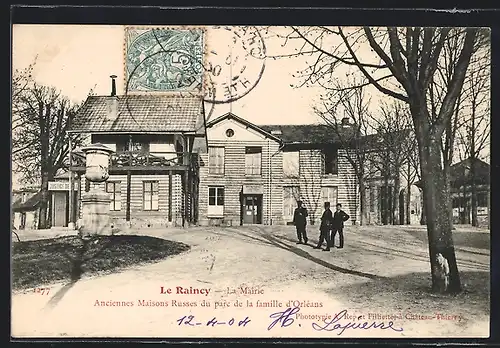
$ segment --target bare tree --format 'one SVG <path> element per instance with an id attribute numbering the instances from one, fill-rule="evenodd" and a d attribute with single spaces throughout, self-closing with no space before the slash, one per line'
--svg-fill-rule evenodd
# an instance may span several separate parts
<path id="1" fill-rule="evenodd" d="M 418 145 L 424 202 L 429 244 L 429 252 L 433 289 L 442 292 L 461 292 L 461 284 L 456 259 L 452 235 L 451 203 L 449 188 L 449 177 L 443 156 L 443 140 L 446 130 L 450 125 L 472 56 L 477 53 L 480 47 L 489 44 L 489 31 L 476 28 L 428 28 L 414 27 L 398 28 L 394 27 L 374 28 L 369 27 L 346 29 L 339 27 L 311 27 L 307 29 L 292 27 L 290 32 L 285 38 L 285 44 L 295 38 L 304 43 L 294 55 L 306 54 L 314 56 L 314 60 L 304 72 L 305 82 L 332 88 L 328 83 L 338 77 L 334 75 L 340 66 L 348 66 L 353 68 L 364 76 L 365 81 L 352 88 L 370 85 L 383 94 L 408 104 L 412 118 Z M 443 60 L 443 51 L 448 42 L 457 37 L 457 59 L 449 67 L 450 76 L 439 104 L 432 106 L 430 88 Z M 448 277 L 443 275 L 443 263 L 448 263 L 450 272 Z M 365 46 L 365 53 L 360 53 L 360 46 Z"/>
<path id="2" fill-rule="evenodd" d="M 41 199 L 38 228 L 43 229 L 49 227 L 48 186 L 49 181 L 53 179 L 58 170 L 64 167 L 64 163 L 68 156 L 69 146 L 67 131 L 72 118 L 75 114 L 78 106 L 71 103 L 54 88 L 40 85 L 30 80 L 19 92 L 13 100 L 13 116 L 12 147 L 12 159 L 16 166 L 16 170 L 20 173 L 24 182 L 41 182 Z M 74 139 L 73 145 L 78 146 L 78 139 Z"/>
<path id="3" fill-rule="evenodd" d="M 369 111 L 370 100 L 362 87 L 356 88 L 351 88 L 358 83 L 354 79 L 341 86 L 339 82 L 334 89 L 329 90 L 323 98 L 324 108 L 320 109 L 316 107 L 314 109 L 317 115 L 332 129 L 332 133 L 338 138 L 341 145 L 342 155 L 346 158 L 352 169 L 356 177 L 358 190 L 354 190 L 355 196 L 359 193 L 360 203 L 360 225 L 364 225 L 368 219 L 367 214 L 366 187 L 366 180 L 370 173 L 367 164 L 371 144 L 363 140 L 362 137 L 370 132 L 371 128 L 369 122 L 371 118 Z M 344 116 L 340 119 L 339 114 Z"/>
<path id="4" fill-rule="evenodd" d="M 375 166 L 383 175 L 386 193 L 389 191 L 389 180 L 393 181 L 393 189 L 392 202 L 388 201 L 390 197 L 386 194 L 386 207 L 391 206 L 389 219 L 391 223 L 398 224 L 404 224 L 400 217 L 398 222 L 396 218 L 396 214 L 401 183 L 401 176 L 404 176 L 407 182 L 406 208 L 406 214 L 408 217 L 411 184 L 415 181 L 415 176 L 412 170 L 410 157 L 415 156 L 416 140 L 413 133 L 411 117 L 406 109 L 406 105 L 396 100 L 391 103 L 382 103 L 379 113 L 371 119 L 376 130 L 376 142 L 374 142 L 374 149 L 378 154 L 373 161 Z"/>
<path id="5" fill-rule="evenodd" d="M 323 174 L 321 166 L 321 150 L 317 149 L 304 149 L 299 151 L 299 175 L 290 178 L 294 186 L 299 188 L 299 190 L 292 192 L 296 201 L 302 200 L 304 206 L 308 211 L 309 223 L 314 226 L 322 205 L 321 198 L 321 187 L 323 180 Z"/>
<path id="6" fill-rule="evenodd" d="M 13 72 L 12 80 L 11 93 L 12 110 L 11 129 L 11 133 L 15 134 L 19 128 L 23 126 L 23 120 L 21 111 L 22 107 L 22 99 L 24 95 L 34 83 L 32 75 L 34 67 L 36 63 L 36 58 L 35 61 L 25 68 L 21 70 L 17 69 Z M 11 141 L 11 155 L 16 151 L 20 150 L 14 147 Z"/>
<path id="7" fill-rule="evenodd" d="M 459 155 L 462 160 L 470 160 L 470 177 L 472 225 L 478 227 L 477 207 L 478 209 L 477 186 L 477 160 L 482 158 L 484 151 L 489 147 L 490 135 L 490 71 L 488 62 L 477 60 L 472 62 L 472 65 L 467 74 L 465 84 L 465 92 L 463 98 L 464 107 L 460 110 L 462 114 L 460 118 L 460 126 L 457 130 L 457 143 L 460 154 Z"/>

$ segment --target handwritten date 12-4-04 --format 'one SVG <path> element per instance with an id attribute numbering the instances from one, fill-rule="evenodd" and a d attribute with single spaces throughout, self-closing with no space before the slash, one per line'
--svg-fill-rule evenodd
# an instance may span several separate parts
<path id="1" fill-rule="evenodd" d="M 244 327 L 251 321 L 248 316 L 241 320 L 237 321 L 233 318 L 225 321 L 220 321 L 215 317 L 212 318 L 206 321 L 201 321 L 194 318 L 196 317 L 192 315 L 188 315 L 182 317 L 177 320 L 178 325 L 201 326 L 209 326 L 213 327 L 221 325 L 234 326 Z"/>

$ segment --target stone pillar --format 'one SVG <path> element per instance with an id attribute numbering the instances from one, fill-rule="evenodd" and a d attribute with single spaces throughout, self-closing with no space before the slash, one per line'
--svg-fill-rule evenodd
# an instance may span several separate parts
<path id="1" fill-rule="evenodd" d="M 109 210 L 111 199 L 108 193 L 96 189 L 92 189 L 83 195 L 82 196 L 82 209 L 83 225 L 80 231 L 83 236 L 97 235 L 110 235 L 111 233 Z"/>
<path id="2" fill-rule="evenodd" d="M 109 194 L 96 186 L 96 183 L 104 183 L 109 178 L 108 169 L 110 160 L 110 156 L 113 151 L 99 143 L 82 148 L 82 150 L 86 155 L 86 172 L 85 176 L 90 182 L 94 184 L 89 191 L 82 195 L 82 225 L 79 232 L 82 236 L 99 235 L 107 235 L 111 234 L 109 210 L 111 199 Z"/>

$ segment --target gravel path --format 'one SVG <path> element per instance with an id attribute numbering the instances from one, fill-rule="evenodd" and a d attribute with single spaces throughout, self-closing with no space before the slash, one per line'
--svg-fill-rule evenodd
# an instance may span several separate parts
<path id="1" fill-rule="evenodd" d="M 466 291 L 455 297 L 432 295 L 427 290 L 430 284 L 425 231 L 421 228 L 382 227 L 358 228 L 349 226 L 345 232 L 347 246 L 327 252 L 313 249 L 309 246 L 295 244 L 294 229 L 288 226 L 252 226 L 227 228 L 199 228 L 140 231 L 145 234 L 186 243 L 193 247 L 189 251 L 157 263 L 132 268 L 110 275 L 82 279 L 74 284 L 51 284 L 49 295 L 41 295 L 30 290 L 12 296 L 12 336 L 17 337 L 326 337 L 336 338 L 357 337 L 485 337 L 489 335 L 489 231 L 459 231 L 456 244 L 460 270 Z M 333 316 L 344 309 L 348 312 L 338 324 L 382 322 L 387 326 L 390 320 L 386 315 L 394 315 L 394 328 L 404 330 L 348 328 L 343 333 L 341 328 L 331 331 L 313 329 L 313 322 L 324 327 L 321 316 Z M 270 329 L 270 315 L 300 305 L 300 312 L 279 321 Z M 203 289 L 201 294 L 176 294 L 177 287 Z M 310 244 L 317 242 L 317 227 L 309 228 Z M 133 306 L 100 306 L 107 301 L 119 301 Z M 240 287 L 246 287 L 262 294 L 240 294 Z M 139 305 L 150 302 L 167 303 L 168 307 Z M 165 293 L 170 288 L 172 293 L 161 294 L 162 286 Z M 176 320 L 185 317 L 180 326 Z"/>

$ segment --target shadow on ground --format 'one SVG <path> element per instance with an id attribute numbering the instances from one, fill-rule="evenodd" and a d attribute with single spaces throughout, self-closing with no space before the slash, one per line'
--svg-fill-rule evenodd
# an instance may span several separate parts
<path id="1" fill-rule="evenodd" d="M 12 256 L 12 269 L 13 289 L 18 290 L 49 284 L 62 280 L 70 281 L 54 294 L 47 304 L 46 309 L 53 308 L 76 283 L 81 279 L 84 274 L 93 275 L 107 274 L 134 265 L 158 261 L 191 249 L 189 245 L 182 243 L 146 236 L 123 235 L 105 236 L 96 235 L 89 238 L 80 238 L 76 236 L 69 236 L 57 238 L 20 242 L 14 244 Z"/>
<path id="2" fill-rule="evenodd" d="M 249 242 L 248 241 L 262 245 L 273 246 L 292 253 L 298 256 L 318 264 L 331 270 L 350 275 L 371 279 L 383 279 L 384 277 L 368 273 L 340 267 L 312 255 L 308 252 L 291 244 L 288 244 L 283 241 L 291 242 L 291 241 L 288 237 L 282 236 L 276 236 L 272 235 L 262 227 L 256 227 L 252 230 L 237 230 L 237 233 L 232 233 L 221 232 L 218 234 L 228 236 Z M 310 246 L 313 247 L 313 242 L 310 240 Z"/>
<path id="3" fill-rule="evenodd" d="M 472 232 L 468 231 L 461 231 L 455 230 L 452 232 L 453 236 L 453 241 L 456 247 L 469 247 L 473 248 L 490 250 L 490 232 L 482 232 L 476 231 Z M 406 229 L 402 228 L 403 231 L 424 242 L 427 243 L 428 239 L 426 230 Z"/>
<path id="4" fill-rule="evenodd" d="M 475 321 L 490 314 L 490 277 L 489 272 L 471 271 L 462 271 L 460 274 L 463 287 L 463 291 L 456 295 L 444 295 L 431 293 L 431 279 L 429 273 L 411 273 L 399 276 L 385 278 L 381 280 L 376 279 L 366 282 L 352 284 L 323 290 L 342 302 L 350 304 L 354 308 L 365 312 L 369 309 L 379 313 L 387 313 L 391 311 L 411 311 L 412 313 L 426 315 L 438 312 L 448 314 L 462 314 L 466 320 Z"/>

